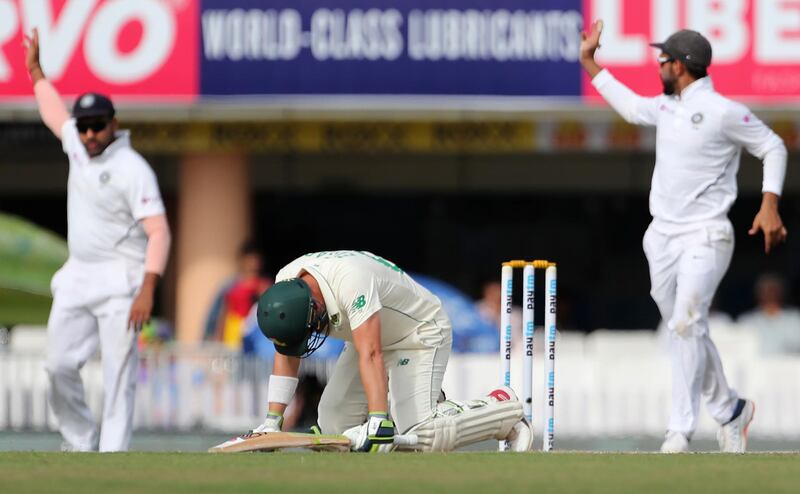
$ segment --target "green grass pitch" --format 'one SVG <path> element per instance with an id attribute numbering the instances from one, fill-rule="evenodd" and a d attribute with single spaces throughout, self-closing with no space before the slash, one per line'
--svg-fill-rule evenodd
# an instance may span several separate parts
<path id="1" fill-rule="evenodd" d="M 353 454 L 284 452 L 255 454 L 143 453 L 93 454 L 33 453 L 0 453 L 0 491 L 10 493 L 153 493 L 162 492 L 198 494 L 209 492 L 220 493 L 301 492 L 325 494 L 341 493 L 404 494 L 437 492 L 456 493 L 530 493 L 591 492 L 615 494 L 634 493 L 797 492 L 800 487 L 800 454 L 758 454 L 736 455 L 705 454 L 683 455 L 569 453 L 500 454 L 491 452 L 436 454 Z"/>

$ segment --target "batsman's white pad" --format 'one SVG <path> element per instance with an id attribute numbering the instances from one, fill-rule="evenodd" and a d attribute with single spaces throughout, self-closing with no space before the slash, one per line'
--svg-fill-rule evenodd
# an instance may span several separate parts
<path id="1" fill-rule="evenodd" d="M 526 418 L 523 418 L 514 425 L 508 437 L 506 438 L 509 451 L 516 452 L 523 452 L 532 450 L 534 436 L 532 427 Z"/>
<path id="2" fill-rule="evenodd" d="M 434 414 L 431 418 L 411 428 L 408 433 L 417 435 L 417 444 L 412 446 L 397 445 L 397 450 L 436 451 L 448 451 L 489 439 L 503 440 L 507 438 L 515 425 L 523 419 L 523 407 L 510 388 L 503 387 L 494 391 L 484 398 L 465 402 L 449 400 L 437 404 Z"/>

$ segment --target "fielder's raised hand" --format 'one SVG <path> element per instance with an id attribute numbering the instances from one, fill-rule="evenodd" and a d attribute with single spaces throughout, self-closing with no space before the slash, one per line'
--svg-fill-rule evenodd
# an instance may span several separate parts
<path id="1" fill-rule="evenodd" d="M 39 59 L 39 41 L 38 30 L 34 28 L 31 35 L 25 35 L 23 45 L 26 50 L 26 66 L 34 83 L 38 80 L 44 78 L 44 74 L 41 67 Z"/>
<path id="2" fill-rule="evenodd" d="M 351 440 L 351 450 L 359 452 L 388 452 L 392 450 L 395 433 L 395 427 L 393 421 L 389 419 L 387 414 L 383 412 L 371 412 L 367 420 L 363 425 L 354 427 L 343 433 Z"/>
<path id="3" fill-rule="evenodd" d="M 591 24 L 589 32 L 581 32 L 580 57 L 580 63 L 592 78 L 603 69 L 595 62 L 594 57 L 596 51 L 600 45 L 600 38 L 603 27 L 603 20 L 598 20 Z"/>
<path id="4" fill-rule="evenodd" d="M 597 20 L 591 24 L 588 34 L 586 31 L 581 33 L 581 38 L 580 51 L 581 57 L 587 56 L 593 58 L 595 52 L 600 45 L 599 42 L 603 27 L 603 20 Z"/>

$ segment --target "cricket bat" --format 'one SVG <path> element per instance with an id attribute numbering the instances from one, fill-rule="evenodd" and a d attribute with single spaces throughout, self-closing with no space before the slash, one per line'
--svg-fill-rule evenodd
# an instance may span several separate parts
<path id="1" fill-rule="evenodd" d="M 307 448 L 324 451 L 349 451 L 351 443 L 349 438 L 343 435 L 334 435 L 287 432 L 251 432 L 222 443 L 209 449 L 210 453 L 227 453 L 261 451 L 273 451 L 288 448 Z M 417 443 L 417 436 L 413 434 L 407 435 L 397 435 L 394 439 L 395 446 L 403 445 L 412 446 Z"/>
<path id="2" fill-rule="evenodd" d="M 347 451 L 350 447 L 350 441 L 345 435 L 323 435 L 307 433 L 281 432 L 251 432 L 224 442 L 207 450 L 213 453 L 227 453 L 257 451 L 273 451 L 286 448 L 316 448 L 332 451 Z"/>

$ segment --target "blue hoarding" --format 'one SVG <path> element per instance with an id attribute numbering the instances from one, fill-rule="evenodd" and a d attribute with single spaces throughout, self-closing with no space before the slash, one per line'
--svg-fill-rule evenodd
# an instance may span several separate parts
<path id="1" fill-rule="evenodd" d="M 582 18 L 579 0 L 434 0 L 382 1 L 350 0 L 327 2 L 320 0 L 275 1 L 271 0 L 203 0 L 201 16 L 201 93 L 205 95 L 367 95 L 441 95 L 578 96 L 581 90 L 578 56 Z"/>

